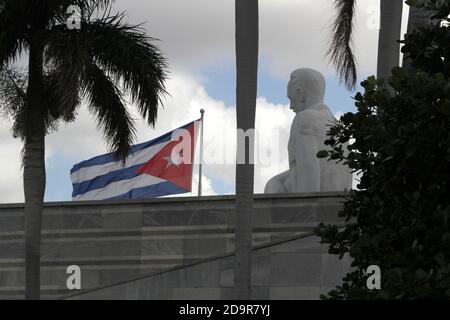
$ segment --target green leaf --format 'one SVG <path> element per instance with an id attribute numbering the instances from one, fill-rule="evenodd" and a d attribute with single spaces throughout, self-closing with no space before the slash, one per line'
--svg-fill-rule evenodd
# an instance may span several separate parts
<path id="1" fill-rule="evenodd" d="M 317 158 L 325 158 L 329 156 L 329 151 L 325 150 L 322 150 L 317 153 Z"/>

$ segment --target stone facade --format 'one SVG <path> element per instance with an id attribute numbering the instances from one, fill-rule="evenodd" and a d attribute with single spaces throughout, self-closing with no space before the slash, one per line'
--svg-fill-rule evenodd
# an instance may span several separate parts
<path id="1" fill-rule="evenodd" d="M 234 251 L 234 196 L 221 196 L 217 197 L 168 198 L 143 201 L 111 202 L 82 202 L 49 203 L 45 205 L 43 227 L 42 252 L 42 298 L 57 298 L 69 293 L 66 288 L 66 268 L 70 265 L 80 265 L 82 272 L 82 289 L 110 286 L 115 283 L 150 274 L 138 281 L 134 281 L 135 287 L 127 283 L 125 293 L 103 289 L 103 298 L 140 298 L 165 299 L 189 297 L 222 298 L 231 298 L 233 282 L 233 257 L 229 255 Z M 340 223 L 337 214 L 342 205 L 342 194 L 332 193 L 282 195 L 257 195 L 255 199 L 253 242 L 255 246 L 271 244 L 254 252 L 254 297 L 275 298 L 318 298 L 318 293 L 337 284 L 348 266 L 348 262 L 336 260 L 335 256 L 329 256 L 315 237 L 308 237 L 278 245 L 274 242 L 308 233 L 320 222 Z M 23 204 L 0 205 L 0 299 L 22 299 L 24 295 L 24 277 Z M 101 296 L 86 296 L 95 299 Z"/>
<path id="2" fill-rule="evenodd" d="M 338 284 L 350 268 L 350 261 L 347 256 L 342 260 L 328 254 L 326 248 L 320 244 L 316 236 L 305 235 L 289 242 L 280 241 L 254 248 L 252 256 L 252 299 L 263 300 L 310 300 L 319 299 L 320 295 L 328 292 Z M 113 299 L 184 300 L 234 299 L 234 256 L 229 254 L 165 271 L 147 275 L 134 280 L 129 281 L 67 296 L 66 299 L 81 299 L 85 300 L 106 299 Z"/>

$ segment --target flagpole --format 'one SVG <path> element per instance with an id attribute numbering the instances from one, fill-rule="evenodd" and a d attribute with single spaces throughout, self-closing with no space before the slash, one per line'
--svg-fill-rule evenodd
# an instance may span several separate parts
<path id="1" fill-rule="evenodd" d="M 201 197 L 202 195 L 202 174 L 203 154 L 203 141 L 204 123 L 203 125 L 204 120 L 204 116 L 205 110 L 203 109 L 200 110 L 201 116 L 201 127 L 200 146 L 200 151 L 199 168 L 199 172 L 198 191 L 198 197 Z"/>

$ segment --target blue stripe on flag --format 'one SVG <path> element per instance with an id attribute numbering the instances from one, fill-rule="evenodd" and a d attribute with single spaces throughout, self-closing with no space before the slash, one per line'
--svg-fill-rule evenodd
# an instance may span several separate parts
<path id="1" fill-rule="evenodd" d="M 170 194 L 179 194 L 188 192 L 186 190 L 167 181 L 145 187 L 137 188 L 133 189 L 128 192 L 118 196 L 107 199 L 108 200 L 135 199 L 152 198 L 156 197 L 163 196 Z"/>
<path id="2" fill-rule="evenodd" d="M 127 168 L 121 169 L 114 171 L 108 173 L 104 175 L 95 177 L 94 179 L 82 182 L 77 184 L 73 184 L 73 190 L 72 197 L 75 197 L 81 194 L 94 190 L 100 189 L 111 183 L 123 180 L 128 180 L 136 177 L 142 175 L 136 171 L 146 163 L 144 163 Z"/>
<path id="3" fill-rule="evenodd" d="M 117 162 L 118 160 L 113 153 L 108 153 L 79 163 L 73 166 L 70 172 L 72 174 L 82 168 L 87 167 L 93 166 L 100 165 L 112 162 Z M 153 145 L 168 141 L 171 139 L 172 134 L 173 130 L 161 136 L 147 142 L 131 146 L 131 150 L 129 156 L 136 152 L 149 147 Z M 185 129 L 190 126 L 194 122 L 191 122 L 179 128 L 180 129 Z"/>

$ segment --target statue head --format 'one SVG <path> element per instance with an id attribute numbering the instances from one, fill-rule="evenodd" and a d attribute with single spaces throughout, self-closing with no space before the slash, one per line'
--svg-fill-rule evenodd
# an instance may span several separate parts
<path id="1" fill-rule="evenodd" d="M 307 68 L 302 68 L 294 71 L 291 74 L 290 80 L 288 84 L 287 94 L 290 101 L 290 108 L 296 113 L 304 110 L 313 105 L 325 102 L 324 101 L 326 81 L 323 75 L 319 72 L 313 69 Z"/>

